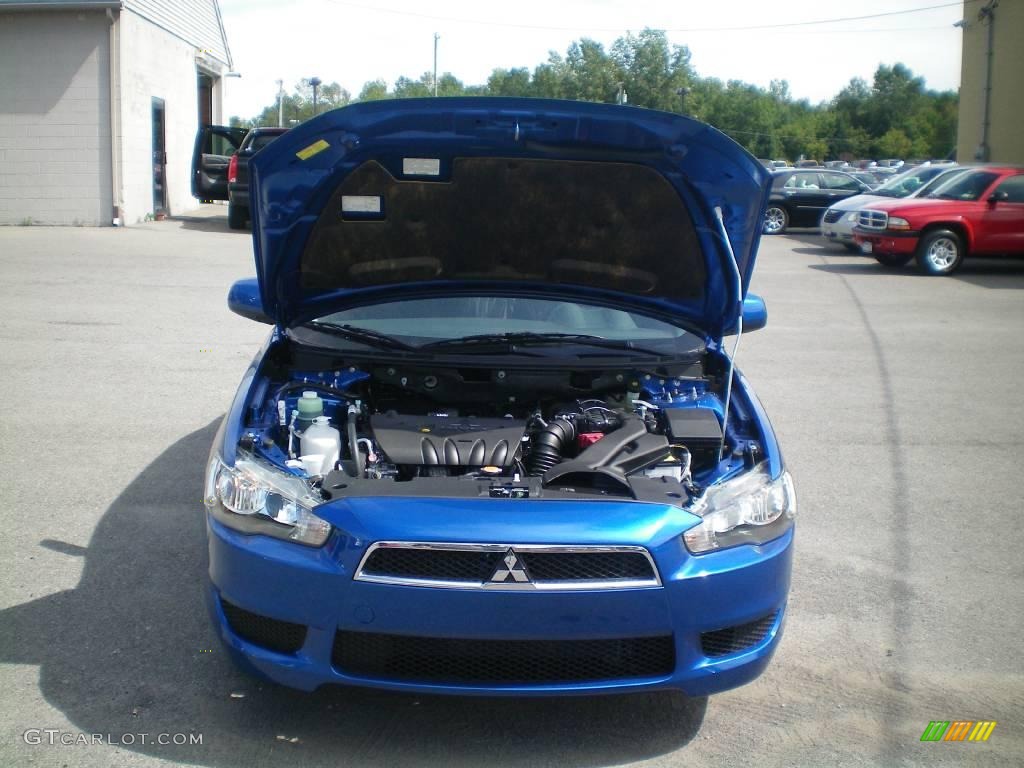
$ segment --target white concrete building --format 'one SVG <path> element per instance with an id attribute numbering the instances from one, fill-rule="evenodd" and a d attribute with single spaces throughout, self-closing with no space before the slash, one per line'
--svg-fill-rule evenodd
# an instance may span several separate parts
<path id="1" fill-rule="evenodd" d="M 232 62 L 217 0 L 0 0 L 0 224 L 131 225 L 159 212 L 178 213 L 199 205 L 191 195 L 191 158 L 198 125 L 222 122 L 223 87 Z"/>

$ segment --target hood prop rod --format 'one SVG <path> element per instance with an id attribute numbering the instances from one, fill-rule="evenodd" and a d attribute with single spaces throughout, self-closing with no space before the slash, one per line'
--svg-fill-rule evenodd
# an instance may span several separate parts
<path id="1" fill-rule="evenodd" d="M 733 382 L 735 362 L 743 329 L 742 309 L 743 305 L 742 292 L 742 281 L 734 251 L 725 226 L 721 206 L 715 206 L 714 211 L 720 234 L 729 255 L 736 287 L 736 305 L 737 311 L 736 338 L 732 352 L 728 359 L 728 369 L 721 440 L 718 453 L 718 462 L 722 462 L 727 435 L 727 430 L 730 413 L 730 405 Z M 724 334 L 719 347 L 724 346 Z"/>

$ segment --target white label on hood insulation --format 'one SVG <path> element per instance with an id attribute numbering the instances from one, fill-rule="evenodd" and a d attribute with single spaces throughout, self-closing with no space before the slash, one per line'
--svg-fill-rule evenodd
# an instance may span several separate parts
<path id="1" fill-rule="evenodd" d="M 440 176 L 440 160 L 436 158 L 403 158 L 403 174 L 407 175 L 430 176 Z"/>
<path id="2" fill-rule="evenodd" d="M 342 213 L 381 213 L 382 207 L 382 198 L 379 196 L 354 196 L 342 195 Z"/>

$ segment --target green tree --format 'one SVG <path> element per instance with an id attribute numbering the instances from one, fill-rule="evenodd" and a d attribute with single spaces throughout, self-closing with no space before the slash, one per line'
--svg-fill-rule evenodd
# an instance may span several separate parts
<path id="1" fill-rule="evenodd" d="M 379 100 L 390 98 L 386 81 L 379 79 L 366 82 L 363 86 L 356 100 L 361 102 Z"/>
<path id="2" fill-rule="evenodd" d="M 533 73 L 532 88 L 534 96 L 545 98 L 569 98 L 566 87 L 568 78 L 568 71 L 566 63 L 557 52 L 550 51 L 547 61 L 536 66 Z"/>
<path id="3" fill-rule="evenodd" d="M 678 89 L 692 87 L 694 76 L 690 63 L 690 51 L 684 46 L 670 47 L 664 31 L 648 29 L 635 35 L 631 33 L 617 39 L 612 46 L 611 55 L 618 67 L 631 104 L 669 111 L 681 111 L 681 101 Z"/>
<path id="4" fill-rule="evenodd" d="M 437 90 L 438 96 L 460 96 L 465 94 L 466 88 L 462 82 L 449 72 L 446 72 L 438 77 L 438 88 Z"/>
<path id="5" fill-rule="evenodd" d="M 438 96 L 480 95 L 527 96 L 614 102 L 621 84 L 631 105 L 686 113 L 717 127 L 759 157 L 778 158 L 848 159 L 889 156 L 938 158 L 947 156 L 955 143 L 958 100 L 956 93 L 927 91 L 923 80 L 901 64 L 879 65 L 871 84 L 854 77 L 831 101 L 816 105 L 793 99 L 786 81 L 772 80 L 767 89 L 739 81 L 723 82 L 715 78 L 697 76 L 687 46 L 671 46 L 664 32 L 648 29 L 619 37 L 607 50 L 598 42 L 584 37 L 570 44 L 564 56 L 554 51 L 533 68 L 494 69 L 484 84 L 468 86 L 448 71 L 438 77 Z M 427 71 L 417 78 L 399 77 L 391 89 L 383 79 L 365 83 L 356 100 L 433 96 L 433 74 Z M 308 81 L 302 81 L 282 99 L 285 125 L 312 117 L 311 92 Z M 320 88 L 321 111 L 349 104 L 351 96 L 335 82 Z M 251 120 L 232 118 L 240 125 L 276 125 L 278 111 L 276 101 Z"/>
<path id="6" fill-rule="evenodd" d="M 565 94 L 568 99 L 610 103 L 615 100 L 621 73 L 614 60 L 608 56 L 601 44 L 589 39 L 583 39 L 570 45 L 565 60 Z"/>
<path id="7" fill-rule="evenodd" d="M 913 143 L 903 131 L 897 128 L 892 128 L 885 133 L 876 143 L 879 156 L 901 158 L 905 158 L 913 154 Z"/>
<path id="8" fill-rule="evenodd" d="M 494 69 L 487 82 L 487 90 L 491 95 L 500 96 L 517 96 L 522 97 L 532 95 L 533 91 L 529 69 L 525 68 Z"/>
<path id="9" fill-rule="evenodd" d="M 896 64 L 892 66 L 880 65 L 875 74 L 871 98 L 868 104 L 867 115 L 868 128 L 873 135 L 881 136 L 900 124 L 906 117 L 915 113 L 920 107 L 925 92 L 923 78 L 914 77 L 912 72 L 902 64 Z"/>

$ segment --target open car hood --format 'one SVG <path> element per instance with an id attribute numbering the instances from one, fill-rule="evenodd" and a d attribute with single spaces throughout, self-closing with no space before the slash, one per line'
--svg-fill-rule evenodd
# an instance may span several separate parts
<path id="1" fill-rule="evenodd" d="M 465 291 L 498 293 L 541 292 L 669 315 L 716 338 L 735 328 L 754 265 L 771 174 L 737 143 L 708 125 L 674 114 L 630 107 L 566 101 L 502 98 L 440 98 L 367 102 L 328 112 L 286 133 L 254 157 L 249 165 L 255 258 L 264 312 L 284 328 L 347 306 L 405 296 Z M 725 243 L 716 210 L 720 210 L 729 243 Z"/>

